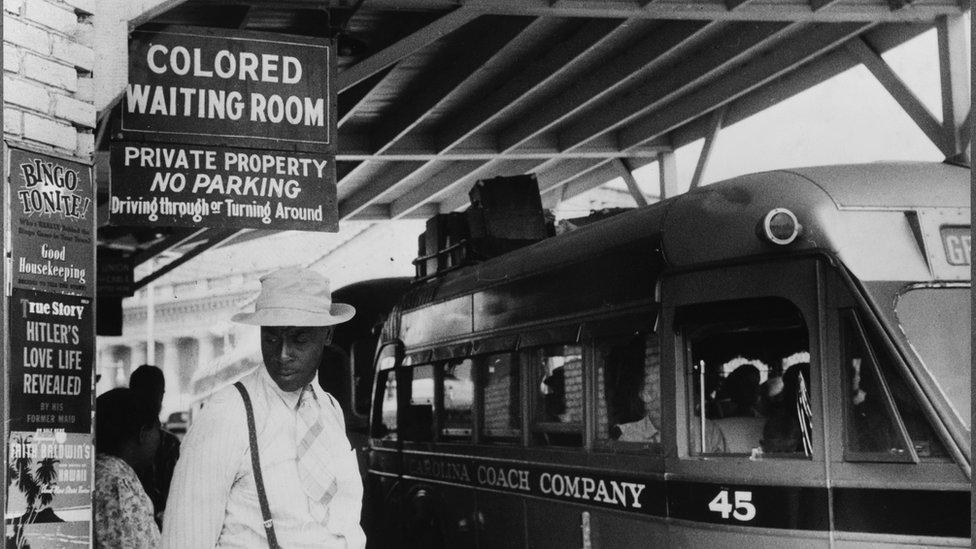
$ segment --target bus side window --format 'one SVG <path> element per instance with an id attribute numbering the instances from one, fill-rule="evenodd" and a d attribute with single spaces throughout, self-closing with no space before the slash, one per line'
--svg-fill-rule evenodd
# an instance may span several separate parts
<path id="1" fill-rule="evenodd" d="M 807 329 L 801 313 L 791 302 L 782 298 L 760 298 L 689 306 L 679 310 L 680 323 L 689 343 L 690 359 L 687 382 L 689 397 L 687 409 L 689 450 L 690 455 L 717 454 L 812 457 L 814 422 L 810 403 L 811 381 Z"/>
<path id="2" fill-rule="evenodd" d="M 409 393 L 401 397 L 401 403 L 406 399 L 407 406 L 406 413 L 400 414 L 400 435 L 403 440 L 418 441 L 431 441 L 433 434 L 434 402 L 434 365 L 423 365 L 406 368 L 400 368 L 403 384 L 409 387 Z"/>
<path id="3" fill-rule="evenodd" d="M 483 442 L 519 442 L 522 433 L 521 388 L 519 370 L 513 359 L 515 355 L 511 353 L 499 353 L 476 358 L 477 369 L 480 389 L 483 393 L 482 438 Z"/>
<path id="4" fill-rule="evenodd" d="M 872 345 L 863 328 L 852 311 L 844 311 L 842 318 L 843 367 L 844 385 L 848 392 L 844 402 L 846 442 L 845 459 L 849 461 L 888 461 L 895 462 L 914 461 L 910 447 L 918 457 L 945 457 L 945 451 L 901 376 L 885 363 L 890 359 L 880 352 L 879 346 Z"/>
<path id="5" fill-rule="evenodd" d="M 380 371 L 377 375 L 377 385 L 378 389 L 376 399 L 377 403 L 372 433 L 373 438 L 384 440 L 397 440 L 397 380 L 393 369 Z"/>
<path id="6" fill-rule="evenodd" d="M 597 439 L 622 443 L 639 443 L 643 446 L 651 444 L 654 451 L 660 452 L 661 403 L 660 352 L 657 338 L 650 334 L 639 334 L 623 337 L 603 338 L 596 340 L 597 356 Z"/>
<path id="7" fill-rule="evenodd" d="M 441 426 L 441 439 L 470 439 L 473 425 L 472 410 L 474 387 L 472 372 L 472 359 L 446 361 L 440 364 L 443 396 L 442 400 L 443 404 Z"/>
<path id="8" fill-rule="evenodd" d="M 574 344 L 569 345 L 552 345 L 526 351 L 522 355 L 527 361 L 532 382 L 535 389 L 533 427 L 535 443 L 545 445 L 582 446 L 583 415 L 583 391 L 582 346 Z"/>

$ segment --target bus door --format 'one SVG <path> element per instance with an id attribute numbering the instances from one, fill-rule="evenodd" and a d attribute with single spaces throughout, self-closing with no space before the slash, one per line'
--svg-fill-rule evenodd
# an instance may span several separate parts
<path id="1" fill-rule="evenodd" d="M 400 545 L 408 547 L 476 547 L 475 493 L 471 486 L 474 476 L 471 464 L 457 453 L 454 444 L 471 439 L 471 394 L 473 385 L 470 359 L 432 360 L 418 359 L 411 362 L 409 357 L 400 370 L 400 411 L 403 472 L 400 490 L 402 500 L 400 511 L 404 524 L 404 536 Z"/>
<path id="2" fill-rule="evenodd" d="M 666 460 L 669 536 L 673 546 L 695 547 L 726 546 L 828 547 L 829 519 L 823 413 L 824 373 L 820 313 L 823 264 L 811 256 L 671 274 L 662 279 L 662 364 L 663 386 L 673 390 L 665 392 L 665 445 L 671 449 Z"/>
<path id="3" fill-rule="evenodd" d="M 921 372 L 913 371 L 892 344 L 893 333 L 858 295 L 859 290 L 834 270 L 828 278 L 827 344 L 824 362 L 827 380 L 830 472 L 835 547 L 844 547 L 872 543 L 880 545 L 910 544 L 917 546 L 951 545 L 970 546 L 970 482 L 950 451 L 952 443 L 931 404 L 927 402 L 916 380 Z M 934 350 L 946 377 L 952 369 L 970 369 L 969 287 L 896 283 L 867 283 L 871 291 L 882 293 L 873 301 L 897 306 L 898 327 L 893 327 L 908 336 L 913 350 L 928 359 Z M 946 378 L 938 380 L 949 392 L 957 390 Z M 932 334 L 929 340 L 914 339 L 928 334 Z"/>

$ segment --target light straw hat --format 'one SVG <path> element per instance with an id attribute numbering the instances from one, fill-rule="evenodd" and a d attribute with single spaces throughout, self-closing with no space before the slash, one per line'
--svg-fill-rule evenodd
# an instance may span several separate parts
<path id="1" fill-rule="evenodd" d="M 327 326 L 346 322 L 355 315 L 355 308 L 351 305 L 332 302 L 329 281 L 326 277 L 314 271 L 298 268 L 285 268 L 261 277 L 261 290 L 255 302 L 253 312 L 240 312 L 231 317 L 232 321 L 244 324 L 264 326 Z"/>

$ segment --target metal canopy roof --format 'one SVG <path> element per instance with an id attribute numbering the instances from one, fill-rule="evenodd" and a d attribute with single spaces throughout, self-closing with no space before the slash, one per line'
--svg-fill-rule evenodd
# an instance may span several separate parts
<path id="1" fill-rule="evenodd" d="M 969 4 L 943 0 L 601 0 L 346 0 L 220 2 L 215 0 L 188 0 L 144 23 L 229 28 L 338 37 L 338 191 L 340 219 L 382 220 L 421 217 L 466 207 L 468 190 L 477 179 L 533 172 L 537 175 L 545 204 L 550 206 L 660 159 L 664 195 L 675 193 L 672 150 L 745 118 L 863 62 L 891 92 L 900 83 L 878 54 L 963 13 Z M 193 231 L 154 231 L 138 240 L 139 231 L 104 227 L 100 245 L 138 248 L 143 255 L 204 238 L 203 249 L 231 235 L 204 230 L 189 240 Z M 942 126 L 906 89 L 899 102 L 948 157 L 966 147 L 944 138 Z M 106 166 L 107 141 L 101 131 L 98 164 Z"/>

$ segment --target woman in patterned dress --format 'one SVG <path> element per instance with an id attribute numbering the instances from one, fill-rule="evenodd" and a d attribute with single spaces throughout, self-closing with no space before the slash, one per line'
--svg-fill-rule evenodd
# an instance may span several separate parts
<path id="1" fill-rule="evenodd" d="M 96 448 L 94 510 L 95 548 L 153 549 L 159 545 L 160 533 L 153 516 L 153 506 L 134 470 L 150 462 L 159 443 L 158 418 L 151 402 L 138 398 L 128 388 L 116 388 L 98 397 L 96 404 Z"/>

